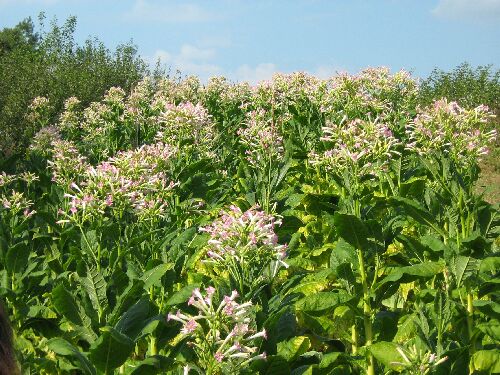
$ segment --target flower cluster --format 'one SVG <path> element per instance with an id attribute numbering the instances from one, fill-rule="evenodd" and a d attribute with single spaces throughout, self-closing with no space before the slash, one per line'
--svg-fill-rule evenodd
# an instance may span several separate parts
<path id="1" fill-rule="evenodd" d="M 493 115 L 486 106 L 480 106 L 470 110 L 462 108 L 455 102 L 449 102 L 445 99 L 435 101 L 434 105 L 420 111 L 412 123 L 407 126 L 407 132 L 410 142 L 405 146 L 410 150 L 422 155 L 432 156 L 443 153 L 448 155 L 454 162 L 466 168 L 474 164 L 489 151 L 488 146 L 496 137 L 496 130 L 486 131 L 486 124 Z"/>
<path id="2" fill-rule="evenodd" d="M 167 198 L 171 196 L 171 191 L 177 184 L 167 178 L 169 163 L 169 159 L 175 152 L 171 147 L 162 143 L 157 143 L 152 145 L 146 145 L 135 150 L 118 153 L 115 157 L 103 162 L 96 166 L 88 166 L 83 173 L 79 183 L 72 183 L 66 196 L 69 200 L 69 212 L 67 216 L 71 219 L 78 215 L 90 218 L 94 215 L 104 215 L 106 210 L 122 217 L 125 212 L 131 212 L 141 219 L 148 220 L 158 219 L 163 217 L 167 204 Z"/>
<path id="3" fill-rule="evenodd" d="M 377 121 L 369 121 L 358 119 L 349 122 L 345 117 L 342 122 L 338 125 L 329 122 L 323 129 L 323 137 L 320 139 L 327 144 L 327 150 L 320 154 L 311 153 L 311 163 L 320 165 L 331 171 L 334 170 L 351 169 L 356 166 L 357 171 L 365 173 L 375 172 L 381 165 L 385 164 L 394 156 L 399 154 L 396 147 L 400 144 L 393 135 L 388 126 Z"/>
<path id="4" fill-rule="evenodd" d="M 406 70 L 391 74 L 388 68 L 383 67 L 379 68 L 368 68 L 355 75 L 344 73 L 339 74 L 326 81 L 327 89 L 321 100 L 321 112 L 336 123 L 343 115 L 349 118 L 359 118 L 363 119 L 378 118 L 382 121 L 395 123 L 409 120 L 411 110 L 414 106 L 418 91 L 417 83 Z"/>
<path id="5" fill-rule="evenodd" d="M 193 292 L 187 304 L 198 310 L 196 315 L 191 315 L 178 310 L 175 314 L 169 313 L 166 321 L 176 321 L 182 323 L 181 334 L 188 338 L 188 344 L 195 351 L 198 360 L 196 364 L 188 364 L 185 369 L 186 374 L 191 368 L 202 374 L 208 373 L 213 374 L 223 373 L 228 374 L 236 373 L 238 369 L 243 368 L 253 361 L 266 358 L 266 353 L 258 354 L 258 341 L 267 338 L 265 329 L 258 332 L 255 329 L 255 320 L 252 302 L 237 303 L 238 292 L 233 291 L 230 296 L 224 296 L 219 304 L 214 304 L 216 288 L 208 287 L 203 294 L 197 287 Z"/>
<path id="6" fill-rule="evenodd" d="M 266 279 L 274 277 L 281 266 L 289 267 L 283 260 L 286 256 L 287 245 L 278 244 L 278 237 L 274 230 L 277 225 L 281 225 L 281 220 L 262 211 L 252 208 L 244 212 L 233 204 L 228 211 L 222 211 L 220 218 L 208 226 L 200 228 L 200 231 L 208 233 L 210 237 L 208 242 L 205 262 L 212 265 L 217 274 L 227 273 L 242 293 L 253 289 Z"/>
<path id="7" fill-rule="evenodd" d="M 52 148 L 53 142 L 57 142 L 61 140 L 61 136 L 57 127 L 53 126 L 47 126 L 42 128 L 36 133 L 31 142 L 29 149 L 29 153 L 40 155 L 44 157 L 50 156 Z"/>
<path id="8" fill-rule="evenodd" d="M 48 125 L 50 114 L 51 108 L 50 103 L 48 98 L 44 97 L 35 97 L 29 106 L 27 119 L 33 124 L 37 124 L 38 127 L 42 127 Z"/>
<path id="9" fill-rule="evenodd" d="M 391 365 L 403 367 L 409 374 L 422 374 L 422 375 L 430 373 L 430 372 L 448 359 L 448 357 L 439 358 L 435 353 L 427 352 L 420 350 L 414 345 L 408 349 L 403 348 L 399 346 L 396 348 L 401 357 L 404 360 L 400 362 L 391 362 Z"/>
<path id="10" fill-rule="evenodd" d="M 160 126 L 160 130 L 157 136 L 158 140 L 172 145 L 176 145 L 185 140 L 191 139 L 194 144 L 199 147 L 208 145 L 213 140 L 214 134 L 213 127 L 207 110 L 200 104 L 195 105 L 190 102 L 185 102 L 178 105 L 170 104 L 165 104 L 161 112 L 158 116 L 157 121 Z"/>
<path id="11" fill-rule="evenodd" d="M 78 180 L 84 173 L 88 166 L 85 157 L 81 156 L 78 150 L 72 142 L 61 140 L 52 141 L 52 159 L 47 161 L 52 171 L 52 180 L 58 184 L 67 187 L 73 182 Z"/>
<path id="12" fill-rule="evenodd" d="M 280 134 L 276 126 L 265 110 L 259 110 L 248 112 L 247 118 L 246 127 L 237 131 L 240 141 L 246 148 L 247 160 L 254 166 L 268 165 L 272 160 L 281 159 L 284 152 L 283 143 L 283 138 Z"/>
<path id="13" fill-rule="evenodd" d="M 73 137 L 77 137 L 80 126 L 81 115 L 79 111 L 79 107 L 80 101 L 75 97 L 70 97 L 65 101 L 64 106 L 64 110 L 59 119 L 58 127 L 60 131 L 67 135 L 71 138 Z"/>
<path id="14" fill-rule="evenodd" d="M 33 202 L 26 198 L 23 193 L 12 190 L 10 195 L 1 195 L 1 204 L 4 209 L 9 210 L 12 214 L 14 216 L 21 212 L 26 219 L 30 217 L 37 212 L 32 210 Z"/>
<path id="15" fill-rule="evenodd" d="M 7 172 L 2 172 L 0 175 L 0 188 L 10 185 L 13 181 L 17 180 L 17 176 L 15 175 L 10 175 L 5 173 Z"/>

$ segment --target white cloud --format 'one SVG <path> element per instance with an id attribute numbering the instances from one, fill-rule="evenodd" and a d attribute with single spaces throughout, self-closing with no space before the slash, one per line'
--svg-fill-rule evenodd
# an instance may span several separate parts
<path id="1" fill-rule="evenodd" d="M 255 84 L 260 81 L 267 80 L 271 79 L 274 73 L 278 72 L 277 66 L 272 63 L 261 63 L 253 67 L 246 64 L 239 66 L 236 71 L 230 74 L 230 78 L 232 78 L 238 81 L 245 81 L 251 84 Z"/>
<path id="2" fill-rule="evenodd" d="M 432 10 L 432 14 L 438 17 L 454 19 L 464 19 L 477 21 L 482 20 L 500 20 L 500 0 L 439 0 L 437 6 Z"/>
<path id="3" fill-rule="evenodd" d="M 338 74 L 338 73 L 346 70 L 346 69 L 339 66 L 329 65 L 320 65 L 315 69 L 309 72 L 307 72 L 317 77 L 323 79 L 327 79 Z"/>
<path id="4" fill-rule="evenodd" d="M 167 1 L 136 0 L 131 10 L 125 14 L 125 18 L 131 20 L 138 20 L 150 22 L 156 21 L 177 23 L 190 22 L 200 22 L 210 20 L 215 18 L 214 14 L 195 4 L 179 1 Z"/>
<path id="5" fill-rule="evenodd" d="M 216 55 L 215 49 L 211 48 L 202 48 L 189 44 L 183 44 L 177 53 L 163 50 L 157 50 L 152 57 L 144 57 L 152 65 L 156 64 L 159 58 L 161 64 L 163 64 L 170 68 L 174 72 L 178 70 L 183 75 L 195 75 L 199 77 L 202 82 L 206 82 L 211 76 L 222 75 L 233 81 L 248 82 L 251 84 L 255 84 L 261 81 L 271 79 L 274 73 L 278 72 L 277 66 L 272 63 L 261 63 L 254 66 L 246 64 L 241 65 L 235 69 L 229 70 L 225 70 L 214 62 Z"/>
<path id="6" fill-rule="evenodd" d="M 151 63 L 155 63 L 160 59 L 161 64 L 165 64 L 173 69 L 173 71 L 179 70 L 184 75 L 197 75 L 202 81 L 206 81 L 209 77 L 222 74 L 222 69 L 212 61 L 216 55 L 216 51 L 211 48 L 201 48 L 188 44 L 183 44 L 178 52 L 174 53 L 163 50 L 157 50 L 152 58 L 147 58 Z"/>

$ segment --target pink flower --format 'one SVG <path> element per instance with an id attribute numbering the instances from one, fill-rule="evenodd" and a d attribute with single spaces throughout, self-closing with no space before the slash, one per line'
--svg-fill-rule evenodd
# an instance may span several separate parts
<path id="1" fill-rule="evenodd" d="M 222 353 L 218 352 L 214 354 L 214 356 L 217 361 L 217 362 L 221 363 L 224 357 L 224 355 Z"/>
<path id="2" fill-rule="evenodd" d="M 188 334 L 192 332 L 198 327 L 198 323 L 193 319 L 190 319 L 185 323 L 183 328 L 181 329 L 181 333 L 186 334 Z"/>
<path id="3" fill-rule="evenodd" d="M 109 194 L 106 198 L 105 203 L 108 206 L 112 206 L 113 202 L 113 197 L 110 195 Z"/>

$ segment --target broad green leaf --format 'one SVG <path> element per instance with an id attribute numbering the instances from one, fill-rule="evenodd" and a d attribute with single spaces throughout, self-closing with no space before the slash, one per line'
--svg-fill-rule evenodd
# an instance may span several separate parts
<path id="1" fill-rule="evenodd" d="M 330 313 L 337 307 L 350 301 L 353 297 L 353 296 L 343 291 L 337 292 L 320 292 L 313 294 L 307 295 L 302 299 L 298 301 L 295 305 L 296 309 L 307 313 L 313 315 L 322 315 Z"/>
<path id="2" fill-rule="evenodd" d="M 484 314 L 496 319 L 500 319 L 500 304 L 496 302 L 492 301 L 482 300 L 477 300 L 473 302 L 474 308 L 480 311 Z"/>
<path id="3" fill-rule="evenodd" d="M 115 369 L 121 366 L 128 358 L 134 349 L 135 344 L 131 339 L 111 327 L 101 327 L 102 334 L 97 341 L 92 344 L 89 351 L 89 358 L 92 364 L 99 370 L 106 374 L 110 373 Z"/>
<path id="4" fill-rule="evenodd" d="M 75 347 L 67 341 L 61 338 L 53 338 L 47 342 L 47 345 L 50 350 L 58 355 L 71 357 L 77 360 L 80 365 L 79 368 L 84 374 L 93 375 L 97 373 L 95 368 L 90 362 L 84 354 L 82 353 Z"/>
<path id="5" fill-rule="evenodd" d="M 385 278 L 381 280 L 378 286 L 382 285 L 389 282 L 409 282 L 421 278 L 426 279 L 430 278 L 439 273 L 443 271 L 445 265 L 441 262 L 426 262 L 410 266 L 400 267 L 393 268 Z"/>
<path id="6" fill-rule="evenodd" d="M 73 295 L 68 291 L 65 288 L 62 284 L 60 284 L 52 290 L 52 302 L 54 306 L 58 313 L 62 315 L 73 324 L 82 326 L 84 323 L 80 315 L 79 307 L 76 302 Z"/>
<path id="7" fill-rule="evenodd" d="M 290 375 L 291 371 L 290 367 L 285 359 L 277 355 L 267 357 L 266 361 L 260 361 L 254 364 L 253 369 L 257 370 L 259 374 L 266 375 Z"/>
<path id="8" fill-rule="evenodd" d="M 360 219 L 353 215 L 345 214 L 335 213 L 334 218 L 334 222 L 337 233 L 342 238 L 356 249 L 365 251 L 369 250 L 369 241 L 368 243 L 369 232 L 366 226 Z"/>
<path id="9" fill-rule="evenodd" d="M 479 371 L 484 371 L 490 374 L 496 374 L 500 373 L 500 349 L 493 349 L 491 350 L 482 350 L 475 352 L 471 360 L 475 369 Z"/>
<path id="10" fill-rule="evenodd" d="M 335 246 L 331 253 L 330 260 L 330 267 L 335 270 L 336 270 L 338 266 L 344 263 L 348 263 L 357 266 L 358 261 L 356 252 L 354 247 L 344 240 L 345 239 L 340 238 L 335 245 Z"/>
<path id="11" fill-rule="evenodd" d="M 399 197 L 391 197 L 388 201 L 394 205 L 394 206 L 402 208 L 405 212 L 407 214 L 419 223 L 427 226 L 432 228 L 438 233 L 446 237 L 446 235 L 435 220 L 432 214 L 422 207 L 415 201 L 407 198 Z"/>
<path id="12" fill-rule="evenodd" d="M 383 364 L 383 365 L 392 369 L 397 369 L 401 367 L 401 366 L 397 364 L 405 361 L 398 351 L 398 346 L 396 343 L 383 341 L 380 341 L 371 345 L 368 349 L 372 354 L 376 360 Z"/>
<path id="13" fill-rule="evenodd" d="M 107 285 L 101 272 L 96 267 L 87 265 L 87 273 L 85 277 L 81 278 L 81 283 L 88 295 L 94 309 L 100 313 L 103 313 L 107 309 L 108 305 L 108 299 L 106 293 L 107 289 Z"/>
<path id="14" fill-rule="evenodd" d="M 302 311 L 297 311 L 296 313 L 299 326 L 305 327 L 309 329 L 318 335 L 328 337 L 337 333 L 339 327 L 335 325 L 333 319 L 328 316 L 313 316 Z"/>
<path id="15" fill-rule="evenodd" d="M 118 298 L 115 306 L 111 315 L 108 319 L 108 324 L 115 324 L 119 319 L 121 314 L 129 308 L 139 300 L 143 292 L 144 281 L 135 279 L 129 285 L 124 291 Z"/>
<path id="16" fill-rule="evenodd" d="M 476 327 L 482 332 L 486 334 L 491 337 L 494 341 L 500 342 L 500 324 L 499 320 L 494 319 L 490 320 L 490 321 L 478 324 Z"/>
<path id="17" fill-rule="evenodd" d="M 471 257 L 468 257 L 460 255 L 456 257 L 455 257 L 451 263 L 451 268 L 454 275 L 456 279 L 457 288 L 460 288 L 462 285 L 462 280 L 467 278 L 467 274 L 471 274 L 465 272 L 469 269 L 470 269 L 469 265 L 472 259 Z"/>
<path id="18" fill-rule="evenodd" d="M 296 359 L 301 355 L 305 353 L 309 350 L 311 343 L 308 337 L 304 336 L 297 336 L 287 341 L 279 342 L 277 345 L 277 353 L 283 358 L 290 362 L 294 361 Z"/>
<path id="19" fill-rule="evenodd" d="M 5 263 L 5 267 L 9 273 L 18 273 L 22 272 L 27 266 L 30 253 L 30 248 L 26 242 L 20 242 L 15 245 L 9 248 L 6 255 Z"/>
<path id="20" fill-rule="evenodd" d="M 149 318 L 156 313 L 154 307 L 151 303 L 147 297 L 144 297 L 125 312 L 122 316 L 118 322 L 115 327 L 116 331 L 117 331 L 125 335 L 134 340 L 138 337 L 142 330 L 149 322 Z"/>
<path id="21" fill-rule="evenodd" d="M 166 306 L 171 306 L 186 303 L 191 295 L 193 290 L 198 287 L 200 286 L 198 285 L 187 285 L 177 292 L 172 295 L 166 302 Z"/>
<path id="22" fill-rule="evenodd" d="M 145 272 L 141 279 L 144 283 L 144 289 L 149 290 L 153 286 L 160 286 L 160 281 L 162 277 L 166 272 L 174 267 L 174 263 L 165 263 L 157 266 Z"/>
<path id="23" fill-rule="evenodd" d="M 303 293 L 304 295 L 308 295 L 324 290 L 328 285 L 328 281 L 326 280 L 322 281 L 310 280 L 312 281 L 308 281 L 302 282 L 296 286 L 290 289 L 286 294 L 299 293 Z"/>

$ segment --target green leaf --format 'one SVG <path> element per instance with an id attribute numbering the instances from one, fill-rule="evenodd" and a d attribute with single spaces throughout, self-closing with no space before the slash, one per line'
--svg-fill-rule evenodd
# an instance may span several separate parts
<path id="1" fill-rule="evenodd" d="M 89 267 L 87 264 L 87 272 L 86 276 L 80 279 L 83 286 L 88 295 L 94 309 L 102 314 L 106 310 L 108 306 L 108 299 L 106 293 L 107 289 L 107 285 L 101 272 L 94 266 Z"/>
<path id="2" fill-rule="evenodd" d="M 152 286 L 161 286 L 160 281 L 162 277 L 166 272 L 174 267 L 174 263 L 165 263 L 157 266 L 145 272 L 141 279 L 144 283 L 144 288 L 147 292 Z"/>
<path id="3" fill-rule="evenodd" d="M 473 302 L 474 308 L 475 308 L 480 311 L 484 314 L 496 319 L 500 319 L 500 304 L 496 302 L 492 301 L 482 300 L 477 300 Z"/>
<path id="4" fill-rule="evenodd" d="M 60 284 L 52 290 L 52 302 L 54 306 L 58 313 L 62 315 L 73 324 L 83 326 L 83 321 L 80 315 L 79 305 L 77 305 L 73 295 L 68 291 L 65 288 L 62 284 Z"/>
<path id="5" fill-rule="evenodd" d="M 339 236 L 343 238 L 347 242 L 357 249 L 367 251 L 369 248 L 369 241 L 368 243 L 369 232 L 366 226 L 360 219 L 353 215 L 336 213 L 334 215 L 334 222 L 336 230 Z"/>
<path id="6" fill-rule="evenodd" d="M 95 368 L 90 362 L 80 351 L 67 341 L 61 338 L 53 338 L 47 342 L 48 349 L 58 355 L 64 356 L 71 357 L 77 360 L 80 364 L 79 368 L 84 374 L 93 375 L 97 373 Z"/>
<path id="7" fill-rule="evenodd" d="M 313 315 L 322 315 L 330 313 L 337 307 L 346 303 L 351 300 L 353 296 L 343 291 L 337 292 L 319 292 L 314 294 L 308 295 L 296 303 L 295 306 L 296 309 L 307 313 Z"/>
<path id="8" fill-rule="evenodd" d="M 412 197 L 418 198 L 422 196 L 425 187 L 426 177 L 412 177 L 408 181 L 400 183 L 400 195 L 405 198 Z"/>
<path id="9" fill-rule="evenodd" d="M 120 315 L 134 304 L 139 300 L 143 292 L 143 288 L 144 282 L 136 279 L 132 281 L 122 294 L 118 298 L 115 306 L 111 315 L 108 319 L 108 324 L 115 324 L 119 319 Z"/>
<path id="10" fill-rule="evenodd" d="M 438 233 L 445 237 L 446 235 L 435 220 L 433 215 L 422 207 L 415 201 L 407 198 L 399 197 L 391 197 L 389 200 L 390 203 L 397 207 L 402 208 L 405 212 L 407 214 L 419 223 L 432 228 Z"/>
<path id="11" fill-rule="evenodd" d="M 405 361 L 397 349 L 399 347 L 396 343 L 383 341 L 380 341 L 371 345 L 368 349 L 377 361 L 378 361 L 387 367 L 394 369 L 400 368 L 401 366 L 395 363 L 400 363 Z"/>
<path id="12" fill-rule="evenodd" d="M 128 358 L 134 349 L 135 344 L 133 340 L 111 327 L 101 327 L 102 334 L 97 341 L 92 344 L 89 351 L 89 358 L 96 368 L 106 374 L 110 373 L 115 369 L 121 366 Z"/>
<path id="13" fill-rule="evenodd" d="M 117 331 L 127 336 L 135 341 L 138 337 L 144 327 L 149 324 L 149 320 L 156 312 L 153 306 L 147 297 L 144 297 L 124 313 L 116 325 L 115 328 Z"/>
<path id="14" fill-rule="evenodd" d="M 345 241 L 344 239 L 340 238 L 335 245 L 335 246 L 331 253 L 330 260 L 330 267 L 335 270 L 336 270 L 338 266 L 344 263 L 348 263 L 356 266 L 358 263 L 357 255 L 354 247 Z"/>
<path id="15" fill-rule="evenodd" d="M 200 286 L 198 285 L 187 285 L 177 292 L 172 295 L 166 302 L 166 306 L 171 306 L 179 304 L 186 303 L 191 295 L 193 290 L 198 287 Z"/>
<path id="16" fill-rule="evenodd" d="M 500 342 L 500 324 L 499 320 L 493 319 L 487 322 L 478 324 L 476 327 L 482 332 L 486 334 L 491 337 L 494 341 Z"/>
<path id="17" fill-rule="evenodd" d="M 135 366 L 134 370 L 132 371 L 131 375 L 146 375 L 163 374 L 167 371 L 172 369 L 174 364 L 174 359 L 167 357 L 158 355 L 154 355 L 145 359 Z"/>
<path id="18" fill-rule="evenodd" d="M 311 343 L 309 338 L 305 336 L 297 336 L 289 340 L 281 342 L 277 344 L 277 352 L 281 357 L 285 359 L 289 362 L 293 361 L 303 354 L 309 350 Z"/>
<path id="19" fill-rule="evenodd" d="M 500 350 L 496 349 L 491 350 L 482 350 L 475 352 L 471 360 L 475 369 L 479 371 L 486 371 L 490 374 L 496 374 L 500 373 Z"/>
<path id="20" fill-rule="evenodd" d="M 5 262 L 5 267 L 9 273 L 20 273 L 27 267 L 30 253 L 30 247 L 24 242 L 20 242 L 9 248 L 6 255 Z"/>
<path id="21" fill-rule="evenodd" d="M 426 279 L 430 278 L 439 273 L 443 271 L 445 265 L 441 262 L 427 262 L 409 266 L 392 268 L 392 269 L 386 277 L 380 281 L 379 286 L 389 282 L 410 282 L 417 279 L 421 278 Z"/>

